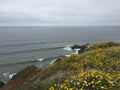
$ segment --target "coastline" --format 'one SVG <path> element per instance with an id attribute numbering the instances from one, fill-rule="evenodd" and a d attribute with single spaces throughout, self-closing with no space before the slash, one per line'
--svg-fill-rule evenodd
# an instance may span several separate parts
<path id="1" fill-rule="evenodd" d="M 98 43 L 91 46 L 92 47 L 87 48 L 82 52 L 78 54 L 72 54 L 71 56 L 60 59 L 56 61 L 54 61 L 54 63 L 43 69 L 41 67 L 41 69 L 33 65 L 31 65 L 19 72 L 15 75 L 13 75 L 13 78 L 1 89 L 0 90 L 11 90 L 11 88 L 16 90 L 15 88 L 25 88 L 29 89 L 29 83 L 34 86 L 35 81 L 37 85 L 37 83 L 38 83 L 38 87 L 35 88 L 40 88 L 43 90 L 47 90 L 45 88 L 52 90 L 52 88 L 61 88 L 58 86 L 54 86 L 54 82 L 55 83 L 57 82 L 53 80 L 60 79 L 59 83 L 64 82 L 64 80 L 68 80 L 69 83 L 69 78 L 74 81 L 74 80 L 71 76 L 76 76 L 78 73 L 83 72 L 87 74 L 89 73 L 93 73 L 94 71 L 95 75 L 97 75 L 102 74 L 104 78 L 107 75 L 112 78 L 115 78 L 117 77 L 118 79 L 117 83 L 113 85 L 115 85 L 115 87 L 113 86 L 109 83 L 106 84 L 110 85 L 113 88 L 117 88 L 119 87 L 119 78 L 120 78 L 119 74 L 119 70 L 120 68 L 118 67 L 120 63 L 118 63 L 120 59 L 119 55 L 120 53 L 120 43 L 110 42 L 101 42 L 103 43 Z M 16 84 L 17 83 L 13 83 L 17 80 L 18 80 L 17 87 Z M 107 63 L 105 67 L 103 63 Z M 113 59 L 109 61 L 108 58 Z M 46 84 L 42 84 L 44 81 Z M 34 88 L 33 86 L 34 90 L 37 90 L 39 90 Z M 50 83 L 51 80 L 52 80 L 54 81 Z M 113 65 L 114 65 L 114 67 L 110 67 Z M 113 79 L 112 83 L 113 81 L 114 83 L 114 79 Z M 25 85 L 22 83 L 26 83 Z M 105 57 L 106 57 L 107 57 L 106 60 Z M 111 75 L 108 74 L 111 73 Z M 78 82 L 81 83 L 83 82 Z M 20 85 L 21 87 L 18 86 Z M 108 88 L 110 87 L 105 87 Z M 87 60 L 87 64 L 86 62 Z M 116 76 L 117 74 L 118 76 Z M 24 77 L 24 81 L 23 79 Z M 40 85 L 39 83 L 41 83 Z M 110 90 L 112 90 L 111 88 Z M 103 60 L 104 59 L 104 62 Z M 80 62 L 82 63 L 79 63 Z M 97 73 L 99 74 L 96 74 Z M 66 84 L 67 86 L 67 83 Z M 44 86 L 41 86 L 42 85 Z M 76 87 L 77 89 L 77 86 Z"/>

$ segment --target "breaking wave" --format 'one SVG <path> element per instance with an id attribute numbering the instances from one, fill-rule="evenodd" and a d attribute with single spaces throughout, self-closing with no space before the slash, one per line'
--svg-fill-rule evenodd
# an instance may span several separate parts
<path id="1" fill-rule="evenodd" d="M 73 45 L 68 45 L 63 48 L 65 51 L 72 51 L 71 46 Z"/>

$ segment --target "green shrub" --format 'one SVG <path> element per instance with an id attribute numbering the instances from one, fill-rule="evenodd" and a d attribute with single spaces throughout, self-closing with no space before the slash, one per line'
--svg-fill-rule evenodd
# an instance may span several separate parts
<path id="1" fill-rule="evenodd" d="M 16 81 L 16 78 L 22 78 L 19 80 L 21 80 L 25 79 L 23 84 L 18 86 L 16 90 L 119 90 L 120 86 L 120 45 L 119 43 L 111 42 L 101 42 L 103 43 L 99 43 L 92 46 L 80 54 L 76 54 L 69 56 L 71 57 L 66 57 L 51 65 L 45 68 L 40 70 L 36 66 L 32 65 L 27 67 L 18 73 L 14 78 Z M 36 73 L 37 71 L 37 75 Z M 28 77 L 29 75 L 29 79 Z"/>
<path id="2" fill-rule="evenodd" d="M 55 84 L 52 86 L 51 86 L 49 90 L 114 90 L 119 89 L 115 87 L 118 86 L 117 80 L 113 80 L 113 79 L 110 75 L 100 71 L 94 70 L 88 70 L 90 71 L 85 71 L 78 74 L 69 79 L 66 79 L 63 83 Z"/>
<path id="3" fill-rule="evenodd" d="M 39 69 L 34 65 L 28 65 L 26 68 L 16 74 L 13 79 L 16 78 L 20 78 L 25 79 L 32 74 L 34 74 L 36 71 L 37 70 Z"/>
<path id="4" fill-rule="evenodd" d="M 89 50 L 93 49 L 104 48 L 116 46 L 120 46 L 120 43 L 116 43 L 111 41 L 112 42 L 106 42 L 98 43 L 90 47 Z"/>

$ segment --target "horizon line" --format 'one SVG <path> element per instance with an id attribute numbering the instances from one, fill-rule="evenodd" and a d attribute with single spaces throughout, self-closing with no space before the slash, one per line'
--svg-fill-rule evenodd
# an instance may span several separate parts
<path id="1" fill-rule="evenodd" d="M 45 26 L 0 26 L 1 27 L 120 27 L 120 25 L 83 25 L 85 26 L 73 25 L 74 26 L 70 25 L 64 25 L 66 26 L 62 25 L 55 26 L 51 25 L 47 25 Z"/>

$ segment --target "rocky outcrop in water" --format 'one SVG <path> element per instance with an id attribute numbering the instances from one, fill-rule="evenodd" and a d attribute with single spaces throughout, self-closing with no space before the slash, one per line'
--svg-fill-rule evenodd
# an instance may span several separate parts
<path id="1" fill-rule="evenodd" d="M 73 50 L 76 49 L 80 49 L 78 51 L 78 54 L 82 52 L 87 48 L 89 47 L 89 43 L 88 43 L 84 45 L 75 45 L 71 46 L 72 51 Z"/>
<path id="2" fill-rule="evenodd" d="M 5 83 L 0 81 L 0 88 L 2 88 L 5 84 Z"/>

